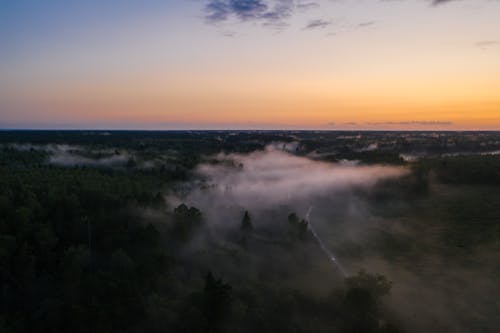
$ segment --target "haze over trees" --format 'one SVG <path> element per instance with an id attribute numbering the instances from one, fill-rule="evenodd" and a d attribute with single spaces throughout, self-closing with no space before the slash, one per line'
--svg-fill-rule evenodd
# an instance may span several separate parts
<path id="1" fill-rule="evenodd" d="M 498 265 L 500 237 L 498 176 L 500 172 L 499 135 L 495 133 L 429 133 L 198 132 L 79 132 L 11 132 L 0 132 L 0 332 L 412 332 L 471 331 L 494 332 L 499 326 L 496 296 L 500 290 Z M 346 280 L 325 256 L 307 224 L 312 223 L 326 245 L 350 272 Z M 302 171 L 312 166 L 321 175 L 318 179 Z M 379 147 L 370 153 L 359 148 L 376 142 Z M 361 170 L 372 177 L 351 182 Z M 313 201 L 315 211 L 306 219 L 307 209 Z M 417 159 L 404 161 L 410 152 Z"/>

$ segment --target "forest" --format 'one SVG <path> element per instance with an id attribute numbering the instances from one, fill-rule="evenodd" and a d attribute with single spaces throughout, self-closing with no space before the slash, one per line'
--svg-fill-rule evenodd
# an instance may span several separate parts
<path id="1" fill-rule="evenodd" d="M 0 131 L 0 332 L 448 332 L 497 332 L 500 325 L 500 192 L 500 132 L 367 132 L 297 131 Z"/>

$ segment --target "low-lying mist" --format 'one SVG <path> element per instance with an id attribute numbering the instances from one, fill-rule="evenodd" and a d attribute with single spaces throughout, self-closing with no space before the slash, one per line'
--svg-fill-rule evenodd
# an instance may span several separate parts
<path id="1" fill-rule="evenodd" d="M 389 166 L 361 166 L 340 163 L 336 164 L 312 160 L 307 158 L 293 155 L 285 151 L 277 149 L 273 146 L 268 146 L 265 150 L 253 152 L 248 154 L 219 154 L 209 163 L 200 164 L 196 170 L 197 177 L 201 180 L 188 195 L 185 200 L 206 209 L 222 204 L 224 206 L 238 206 L 253 210 L 271 209 L 277 205 L 285 205 L 301 207 L 304 214 L 309 205 L 316 204 L 310 199 L 320 196 L 337 196 L 341 192 L 357 187 L 370 187 L 380 180 L 399 177 L 407 173 L 406 168 Z"/>
<path id="2" fill-rule="evenodd" d="M 101 132 L 6 132 L 0 133 L 0 259 L 0 332 L 58 332 L 62 329 L 78 332 L 368 332 L 497 332 L 500 325 L 500 227 L 500 165 L 498 133 L 294 132 Z"/>
<path id="3" fill-rule="evenodd" d="M 302 270 L 289 270 L 290 276 L 283 276 L 283 284 L 289 282 L 307 292 L 326 293 L 342 280 L 342 275 L 316 241 L 303 246 L 304 252 L 299 255 L 290 249 L 273 246 L 286 235 L 287 215 L 294 213 L 311 223 L 327 249 L 332 252 L 349 274 L 354 274 L 360 270 L 383 274 L 395 283 L 387 304 L 389 310 L 409 332 L 418 332 L 439 329 L 466 332 L 475 326 L 474 320 L 490 320 L 479 315 L 492 314 L 491 292 L 499 289 L 487 267 L 491 262 L 491 252 L 487 257 L 481 252 L 471 253 L 448 261 L 433 230 L 426 230 L 426 221 L 419 221 L 420 215 L 410 222 L 408 216 L 398 217 L 396 211 L 414 204 L 398 197 L 382 207 L 368 196 L 382 182 L 400 179 L 410 174 L 409 168 L 380 165 L 358 165 L 350 163 L 330 163 L 313 160 L 293 154 L 294 149 L 284 149 L 277 143 L 261 151 L 244 154 L 220 154 L 199 165 L 195 171 L 197 180 L 181 186 L 182 192 L 168 196 L 168 203 L 174 207 L 182 203 L 199 208 L 213 234 L 218 238 L 228 230 L 239 230 L 244 211 L 249 211 L 255 230 L 255 241 L 249 245 L 257 255 L 285 266 L 302 265 Z M 221 272 L 229 270 L 240 271 L 245 275 L 259 277 L 262 270 L 274 271 L 272 266 L 259 264 L 256 259 L 244 266 L 232 266 L 223 260 L 211 262 Z M 460 315 L 467 307 L 468 301 L 477 306 L 465 316 Z M 463 288 L 472 280 L 478 282 L 466 292 Z M 384 210 L 386 216 L 374 212 Z M 468 271 L 472 261 L 476 266 Z M 432 205 L 431 198 L 424 205 Z M 307 217 L 311 207 L 315 207 Z"/>
<path id="4" fill-rule="evenodd" d="M 26 144 L 17 144 L 9 144 L 7 147 L 21 151 L 42 151 L 47 153 L 48 155 L 47 163 L 58 166 L 71 167 L 79 166 L 94 167 L 122 167 L 126 165 L 133 156 L 127 152 L 109 149 L 90 149 L 85 147 L 63 144 L 50 144 L 46 145 Z"/>
<path id="5" fill-rule="evenodd" d="M 136 152 L 138 151 L 114 148 L 99 148 L 88 146 L 82 146 L 63 144 L 48 144 L 44 145 L 34 144 L 24 144 L 12 143 L 5 145 L 5 147 L 25 152 L 34 151 L 46 152 L 47 156 L 45 162 L 51 165 L 62 167 L 81 167 L 100 168 L 121 169 L 126 168 L 151 169 L 157 167 L 172 169 L 174 165 L 170 162 L 175 158 L 175 153 L 171 151 L 163 154 L 157 154 L 153 157 L 148 155 L 147 159 Z"/>
<path id="6" fill-rule="evenodd" d="M 289 265 L 293 267 L 294 255 L 289 250 L 276 247 L 268 248 L 269 244 L 286 242 L 290 232 L 287 217 L 294 212 L 300 219 L 306 219 L 309 223 L 311 241 L 302 247 L 308 249 L 299 255 L 315 266 L 314 270 L 328 270 L 329 277 L 322 276 L 316 284 L 300 283 L 306 290 L 318 288 L 327 291 L 332 287 L 330 278 L 341 280 L 344 274 L 341 255 L 338 259 L 335 254 L 347 240 L 364 238 L 363 226 L 366 216 L 365 208 L 353 192 L 360 190 L 367 191 L 380 181 L 402 177 L 408 173 L 407 168 L 381 165 L 364 166 L 347 163 L 330 163 L 312 160 L 308 158 L 294 155 L 287 149 L 278 144 L 274 144 L 261 151 L 256 151 L 246 154 L 218 154 L 198 166 L 195 171 L 195 180 L 181 186 L 179 192 L 168 197 L 169 206 L 175 207 L 182 203 L 196 207 L 201 210 L 212 237 L 225 241 L 238 236 L 230 232 L 239 230 L 242 216 L 246 210 L 250 213 L 255 231 L 254 236 L 258 241 L 253 243 L 253 251 L 269 258 L 275 256 L 282 263 L 290 261 Z M 305 269 L 297 279 L 306 280 L 316 275 Z M 199 245 L 199 238 L 206 239 L 206 229 L 197 240 L 190 243 Z M 319 239 L 313 240 L 314 230 Z M 254 270 L 246 274 L 255 274 Z M 258 266 L 257 271 L 264 269 Z M 293 276 L 287 278 L 293 280 Z"/>

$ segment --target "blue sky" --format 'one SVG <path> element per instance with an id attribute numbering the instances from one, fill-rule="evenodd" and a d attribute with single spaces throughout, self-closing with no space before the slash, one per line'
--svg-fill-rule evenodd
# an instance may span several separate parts
<path id="1" fill-rule="evenodd" d="M 374 127 L 410 124 L 414 127 L 473 129 L 500 129 L 500 2 L 493 0 L 449 0 L 439 4 L 426 0 L 177 0 L 124 0 L 54 1 L 0 0 L 0 126 L 42 127 L 227 128 L 233 127 L 326 128 Z"/>

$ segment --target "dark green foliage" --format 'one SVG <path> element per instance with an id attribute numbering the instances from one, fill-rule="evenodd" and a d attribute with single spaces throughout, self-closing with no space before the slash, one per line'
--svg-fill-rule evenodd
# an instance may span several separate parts
<path id="1" fill-rule="evenodd" d="M 378 328 L 377 308 L 375 300 L 372 294 L 368 290 L 361 288 L 350 288 L 347 292 L 342 305 L 342 316 L 343 318 L 342 331 L 351 333 L 364 333 L 377 332 Z"/>
<path id="2" fill-rule="evenodd" d="M 290 213 L 288 217 L 288 223 L 293 227 L 297 226 L 298 225 L 300 221 L 298 215 L 297 217 L 296 213 Z"/>
<path id="3" fill-rule="evenodd" d="M 188 208 L 184 203 L 174 209 L 173 233 L 176 238 L 180 240 L 185 241 L 189 240 L 193 236 L 195 231 L 201 226 L 202 220 L 202 214 L 197 208 L 193 207 Z"/>
<path id="4" fill-rule="evenodd" d="M 347 159 L 348 160 L 360 160 L 367 164 L 387 164 L 400 165 L 405 163 L 400 157 L 398 152 L 394 151 L 377 151 L 355 152 L 349 150 L 351 149 L 346 149 L 345 151 L 338 154 L 335 158 L 337 160 Z"/>
<path id="5" fill-rule="evenodd" d="M 138 332 L 146 330 L 153 332 L 256 332 L 296 331 L 301 332 L 333 332 L 341 323 L 339 308 L 342 304 L 342 298 L 317 299 L 291 288 L 276 288 L 273 276 L 281 273 L 273 259 L 264 255 L 259 259 L 264 268 L 259 279 L 232 276 L 231 284 L 208 273 L 200 286 L 200 271 L 205 265 L 180 256 L 181 248 L 172 239 L 184 244 L 196 234 L 203 232 L 203 213 L 196 208 L 181 204 L 169 215 L 165 209 L 161 192 L 169 181 L 161 169 L 146 172 L 136 170 L 134 166 L 122 169 L 76 167 L 66 168 L 52 166 L 43 162 L 44 155 L 34 151 L 14 152 L 7 150 L 2 160 L 0 185 L 0 328 L 6 332 Z M 289 217 L 289 228 L 294 240 L 307 239 L 308 223 L 292 213 Z M 256 240 L 251 215 L 246 210 L 239 229 L 251 242 Z M 163 224 L 151 223 L 139 213 L 142 208 L 164 211 Z M 208 254 L 213 256 L 214 250 L 207 247 Z M 255 256 L 250 250 L 245 250 L 247 256 Z M 238 254 L 231 250 L 228 259 Z M 13 160 L 9 154 L 18 154 Z M 269 284 L 255 284 L 261 281 Z"/>
<path id="6" fill-rule="evenodd" d="M 145 318 L 143 297 L 151 292 L 155 282 L 169 265 L 168 257 L 160 242 L 161 236 L 153 226 L 143 224 L 138 216 L 129 209 L 133 206 L 146 205 L 157 207 L 159 203 L 151 191 L 155 187 L 148 177 L 131 177 L 120 172 L 110 172 L 103 170 L 58 168 L 25 162 L 20 163 L 18 159 L 0 167 L 0 296 L 0 314 L 4 319 L 1 324 L 13 332 L 84 332 L 91 331 L 100 332 L 133 327 Z"/>
<path id="7" fill-rule="evenodd" d="M 433 171 L 441 182 L 449 184 L 477 184 L 496 185 L 500 184 L 500 155 L 462 155 L 464 156 L 447 157 L 432 159 L 427 159 L 421 163 Z"/>
<path id="8" fill-rule="evenodd" d="M 232 287 L 228 284 L 219 279 L 214 278 L 212 272 L 208 272 L 205 278 L 205 283 L 203 299 L 204 299 L 204 316 L 206 319 L 206 332 L 215 332 L 220 330 L 224 323 L 225 319 L 231 316 L 232 294 Z"/>
<path id="9" fill-rule="evenodd" d="M 232 229 L 225 233 L 204 223 L 202 211 L 184 204 L 165 208 L 164 194 L 174 189 L 173 182 L 191 179 L 193 168 L 213 153 L 248 152 L 263 148 L 270 142 L 300 140 L 300 147 L 293 153 L 305 155 L 315 151 L 322 160 L 359 159 L 363 163 L 403 164 L 399 152 L 426 152 L 437 155 L 449 151 L 449 144 L 453 143 L 453 151 L 485 151 L 498 149 L 499 135 L 494 133 L 468 134 L 441 133 L 429 140 L 429 133 L 397 133 L 297 132 L 292 134 L 285 132 L 163 132 L 13 131 L 0 134 L 0 188 L 0 332 L 253 332 L 400 332 L 387 316 L 384 300 L 393 285 L 383 276 L 363 272 L 347 278 L 343 287 L 340 277 L 314 243 L 299 241 L 310 239 L 308 222 L 293 213 L 288 216 L 288 223 L 280 224 L 289 206 L 276 215 L 276 230 L 265 230 L 258 214 L 244 213 L 240 225 L 237 217 Z M 445 259 L 498 243 L 500 239 L 499 217 L 499 156 L 461 156 L 457 157 L 431 157 L 410 165 L 407 177 L 380 183 L 369 191 L 357 189 L 355 194 L 365 200 L 370 213 L 403 228 L 407 233 L 396 232 L 386 225 L 369 222 L 362 229 L 372 231 L 368 242 L 332 244 L 340 258 L 349 258 L 350 250 L 361 256 L 372 251 L 401 265 L 411 266 L 423 263 L 411 260 L 430 252 Z M 49 163 L 50 152 L 33 148 L 15 149 L 10 143 L 43 144 L 67 144 L 80 147 L 79 155 L 92 159 L 121 154 L 121 149 L 134 153 L 117 168 L 83 166 L 57 167 Z M 171 160 L 145 168 L 143 162 L 169 151 Z M 316 284 L 329 286 L 322 294 L 309 292 Z M 378 143 L 378 151 L 362 150 L 374 142 Z M 228 161 L 228 167 L 239 168 L 244 166 Z M 319 271 L 313 260 L 317 257 L 321 267 Z M 218 271 L 221 278 L 205 272 Z M 336 225 L 342 222 L 341 216 L 334 221 Z M 227 163 L 208 159 L 208 163 Z M 243 236 L 244 247 L 238 245 Z"/>
<path id="10" fill-rule="evenodd" d="M 386 332 L 394 328 L 392 325 L 381 325 L 382 319 L 379 306 L 380 308 L 381 297 L 389 294 L 392 284 L 383 275 L 371 275 L 361 270 L 357 275 L 346 278 L 347 291 L 344 297 L 341 309 L 342 315 L 342 322 L 343 332 L 367 332 Z"/>
<path id="11" fill-rule="evenodd" d="M 363 270 L 354 275 L 346 278 L 346 284 L 349 289 L 363 289 L 368 291 L 375 301 L 379 301 L 381 297 L 389 294 L 392 287 L 392 282 L 388 281 L 387 278 L 382 275 L 378 274 L 374 275 L 369 274 Z"/>

